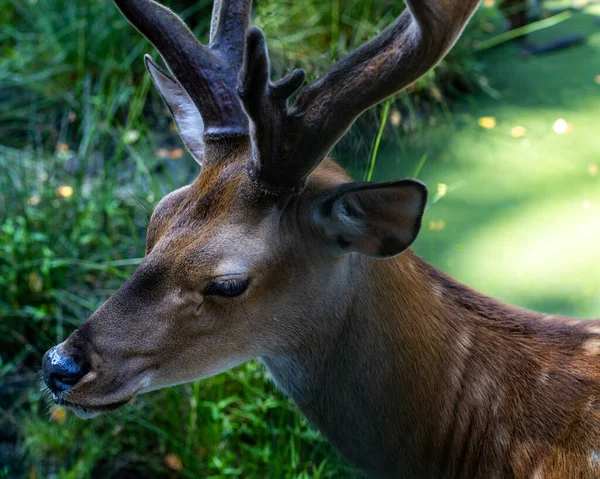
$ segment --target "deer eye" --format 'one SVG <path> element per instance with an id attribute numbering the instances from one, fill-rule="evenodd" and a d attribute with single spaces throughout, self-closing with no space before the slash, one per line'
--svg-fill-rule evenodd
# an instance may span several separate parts
<path id="1" fill-rule="evenodd" d="M 217 296 L 230 298 L 239 296 L 245 292 L 249 286 L 250 280 L 241 278 L 234 278 L 230 279 L 227 279 L 215 281 L 211 281 L 205 288 L 203 294 L 206 296 Z"/>

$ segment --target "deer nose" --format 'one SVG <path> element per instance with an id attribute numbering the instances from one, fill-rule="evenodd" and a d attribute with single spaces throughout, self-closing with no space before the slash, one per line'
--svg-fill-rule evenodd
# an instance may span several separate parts
<path id="1" fill-rule="evenodd" d="M 56 394 L 67 391 L 73 387 L 78 381 L 86 375 L 89 370 L 84 365 L 69 357 L 63 354 L 57 346 L 47 351 L 43 358 L 42 367 L 44 381 L 52 393 Z"/>

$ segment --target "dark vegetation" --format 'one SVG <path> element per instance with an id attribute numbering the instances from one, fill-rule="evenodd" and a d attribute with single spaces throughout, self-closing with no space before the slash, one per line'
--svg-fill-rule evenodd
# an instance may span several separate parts
<path id="1" fill-rule="evenodd" d="M 43 351 L 67 337 L 131 272 L 143 257 L 145 228 L 153 208 L 165 193 L 192 180 L 198 171 L 192 159 L 184 152 L 166 110 L 144 70 L 142 55 L 153 48 L 126 23 L 112 3 L 77 0 L 0 0 L 3 21 L 0 31 L 0 477 L 155 477 L 160 476 L 213 477 L 352 477 L 353 473 L 264 376 L 263 368 L 255 361 L 209 380 L 141 396 L 123 410 L 85 423 L 50 405 L 40 392 L 37 373 Z M 373 142 L 383 121 L 388 127 L 381 130 L 386 148 L 405 140 L 412 158 L 410 174 L 422 169 L 424 161 L 421 130 L 437 122 L 447 122 L 455 108 L 464 111 L 464 104 L 457 100 L 474 92 L 486 98 L 495 94 L 482 67 L 482 56 L 474 53 L 476 44 L 501 31 L 502 20 L 493 5 L 481 8 L 458 45 L 440 65 L 407 92 L 366 114 L 333 153 L 358 176 L 371 176 L 378 149 Z M 374 1 L 258 0 L 255 23 L 266 30 L 276 75 L 300 66 L 314 79 L 331 63 L 384 28 L 403 8 L 394 0 Z M 165 2 L 185 17 L 200 38 L 206 39 L 212 4 L 211 0 Z"/>

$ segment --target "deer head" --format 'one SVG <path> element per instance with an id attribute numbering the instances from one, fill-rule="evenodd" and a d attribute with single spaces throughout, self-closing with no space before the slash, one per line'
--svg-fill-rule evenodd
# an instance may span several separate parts
<path id="1" fill-rule="evenodd" d="M 124 16 L 156 46 L 172 73 L 163 70 L 146 56 L 146 66 L 178 126 L 183 142 L 203 168 L 195 182 L 162 198 L 149 221 L 145 259 L 129 280 L 64 342 L 45 353 L 43 376 L 56 402 L 71 407 L 83 417 L 116 408 L 130 400 L 135 394 L 214 375 L 255 357 L 275 356 L 302 346 L 315 331 L 334 327 L 352 299 L 360 258 L 387 258 L 404 252 L 418 235 L 427 195 L 425 185 L 412 178 L 386 183 L 354 183 L 336 164 L 324 157 L 362 112 L 410 84 L 432 68 L 452 46 L 477 4 L 477 0 L 407 0 L 407 10 L 385 31 L 333 66 L 323 77 L 299 91 L 306 76 L 298 69 L 277 82 L 270 81 L 268 52 L 262 31 L 248 27 L 251 0 L 215 0 L 209 46 L 201 45 L 177 16 L 152 0 L 114 0 Z"/>

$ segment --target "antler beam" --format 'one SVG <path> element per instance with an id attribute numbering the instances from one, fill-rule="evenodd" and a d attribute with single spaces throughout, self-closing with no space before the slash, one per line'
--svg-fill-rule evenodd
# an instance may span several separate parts
<path id="1" fill-rule="evenodd" d="M 273 84 L 269 82 L 269 64 L 262 32 L 252 29 L 248 34 L 240 83 L 241 98 L 246 112 L 250 118 L 253 147 L 253 157 L 249 165 L 249 174 L 266 189 L 294 191 L 303 187 L 305 180 L 361 113 L 415 81 L 438 63 L 452 46 L 479 3 L 479 0 L 406 0 L 407 9 L 391 26 L 333 66 L 325 75 L 301 91 L 292 107 L 288 108 L 287 99 L 300 85 L 303 74 L 296 72 L 279 83 Z"/>
<path id="2" fill-rule="evenodd" d="M 239 69 L 242 63 L 246 30 L 248 25 L 252 0 L 217 0 L 214 5 L 210 39 L 210 45 L 206 47 L 199 43 L 187 26 L 170 10 L 152 0 L 114 0 L 116 5 L 127 19 L 157 48 L 176 79 L 188 93 L 202 116 L 205 126 L 204 136 L 208 139 L 248 134 L 248 120 L 242 109 L 236 94 L 236 87 Z"/>

